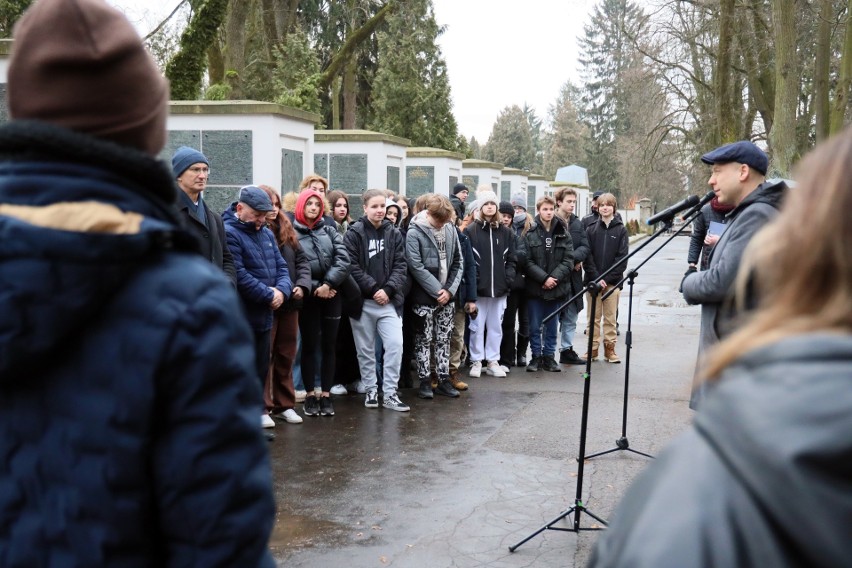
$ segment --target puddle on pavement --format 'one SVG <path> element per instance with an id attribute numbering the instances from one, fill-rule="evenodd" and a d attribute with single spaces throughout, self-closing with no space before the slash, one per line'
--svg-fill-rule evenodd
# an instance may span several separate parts
<path id="1" fill-rule="evenodd" d="M 306 516 L 297 515 L 277 514 L 276 522 L 271 535 L 269 544 L 272 549 L 281 548 L 306 547 L 313 546 L 317 541 L 326 545 L 345 540 L 350 529 L 342 524 L 333 522 L 314 519 Z"/>
<path id="2" fill-rule="evenodd" d="M 667 307 L 684 308 L 689 307 L 689 303 L 673 301 L 669 302 L 657 300 L 647 300 L 647 304 L 652 306 L 659 307 Z"/>

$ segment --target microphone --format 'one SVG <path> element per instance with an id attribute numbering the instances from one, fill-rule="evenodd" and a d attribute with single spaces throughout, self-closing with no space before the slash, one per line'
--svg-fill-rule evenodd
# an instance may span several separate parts
<path id="1" fill-rule="evenodd" d="M 715 195 L 715 191 L 711 190 L 706 193 L 697 204 L 688 211 L 681 216 L 681 220 L 685 220 L 697 211 L 703 208 L 708 202 L 712 200 Z"/>
<path id="2" fill-rule="evenodd" d="M 671 221 L 676 214 L 699 203 L 700 201 L 699 197 L 693 195 L 673 205 L 661 212 L 651 217 L 647 221 L 647 225 L 654 225 L 661 221 Z"/>

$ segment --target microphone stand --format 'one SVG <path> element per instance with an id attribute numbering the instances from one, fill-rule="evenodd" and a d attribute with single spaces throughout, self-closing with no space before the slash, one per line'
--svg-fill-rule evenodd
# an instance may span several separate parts
<path id="1" fill-rule="evenodd" d="M 546 530 L 573 532 L 604 530 L 601 526 L 580 527 L 580 516 L 584 513 L 604 525 L 608 525 L 607 521 L 595 514 L 586 507 L 582 500 L 584 469 L 586 459 L 585 450 L 588 422 L 591 377 L 592 373 L 592 360 L 589 356 L 586 360 L 586 367 L 583 376 L 584 382 L 581 419 L 577 482 L 575 498 L 573 505 L 519 542 L 509 547 L 509 551 L 513 552 L 522 545 Z M 659 236 L 672 225 L 674 214 L 662 228 L 641 245 L 616 262 L 596 279 L 543 319 L 540 329 L 543 333 L 545 323 L 559 313 L 566 306 L 587 291 L 591 297 L 589 312 L 589 321 L 594 322 L 597 296 L 601 289 L 600 282 L 621 263 L 626 261 Z M 557 527 L 553 525 L 573 514 L 573 524 L 569 527 Z M 588 334 L 587 345 L 587 353 L 592 354 L 594 332 Z M 659 248 L 660 249 L 685 228 L 690 223 L 686 223 Z M 687 213 L 690 215 L 696 214 L 700 209 L 700 204 Z M 626 397 L 625 399 L 625 424 L 626 422 Z"/>
<path id="2" fill-rule="evenodd" d="M 628 397 L 629 389 L 629 378 L 632 344 L 632 315 L 634 282 L 639 270 L 643 266 L 673 239 L 677 236 L 700 215 L 700 210 L 687 212 L 688 217 L 682 226 L 667 239 L 643 261 L 635 268 L 629 269 L 621 280 L 602 296 L 602 300 L 607 298 L 627 280 L 629 288 L 628 323 L 625 338 L 626 351 L 624 381 L 623 411 L 621 437 L 615 441 L 616 447 L 589 455 L 586 459 L 590 459 L 618 451 L 629 451 L 653 459 L 652 455 L 631 448 L 627 435 Z M 663 222 L 663 227 L 658 231 L 661 233 L 670 229 L 673 222 L 673 218 Z"/>

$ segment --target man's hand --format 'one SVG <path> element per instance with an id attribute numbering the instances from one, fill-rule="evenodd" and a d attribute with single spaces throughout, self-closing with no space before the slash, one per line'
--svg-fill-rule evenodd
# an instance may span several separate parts
<path id="1" fill-rule="evenodd" d="M 285 299 L 284 295 L 281 291 L 276 288 L 270 288 L 273 292 L 273 298 L 270 305 L 273 310 L 278 309 L 283 303 Z"/>
<path id="2" fill-rule="evenodd" d="M 476 311 L 477 307 L 475 302 L 466 302 L 464 306 L 464 312 L 468 314 L 470 314 Z"/>
<path id="3" fill-rule="evenodd" d="M 387 294 L 383 289 L 379 289 L 373 296 L 373 300 L 380 305 L 386 305 L 390 300 Z"/>
<path id="4" fill-rule="evenodd" d="M 437 297 L 437 302 L 438 300 L 439 305 L 444 306 L 449 302 L 451 298 L 451 294 L 446 290 L 442 289 Z"/>
<path id="5" fill-rule="evenodd" d="M 558 282 L 556 279 L 551 276 L 552 277 L 548 277 L 542 285 L 542 289 L 549 290 L 554 288 L 557 286 Z"/>
<path id="6" fill-rule="evenodd" d="M 704 245 L 710 246 L 714 246 L 719 240 L 719 235 L 715 235 L 707 234 L 704 240 Z"/>
<path id="7" fill-rule="evenodd" d="M 695 265 L 690 265 L 688 269 L 685 273 L 680 284 L 679 288 L 679 292 L 683 294 L 683 283 L 689 276 L 690 275 L 697 272 L 697 269 Z"/>

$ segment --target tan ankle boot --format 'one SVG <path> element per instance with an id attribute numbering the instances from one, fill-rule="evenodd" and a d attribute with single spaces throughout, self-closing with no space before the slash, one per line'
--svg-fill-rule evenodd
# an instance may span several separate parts
<path id="1" fill-rule="evenodd" d="M 620 363 L 621 361 L 615 351 L 615 343 L 605 342 L 604 345 L 605 352 L 604 356 L 606 360 L 610 363 Z"/>
<path id="2" fill-rule="evenodd" d="M 599 349 L 596 347 L 592 349 L 591 356 L 588 352 L 584 354 L 582 358 L 587 360 L 591 357 L 591 361 L 596 361 L 598 358 L 599 353 Z"/>
<path id="3" fill-rule="evenodd" d="M 449 379 L 451 384 L 456 390 L 463 391 L 468 390 L 468 384 L 462 381 L 458 377 L 458 371 L 451 371 Z"/>

